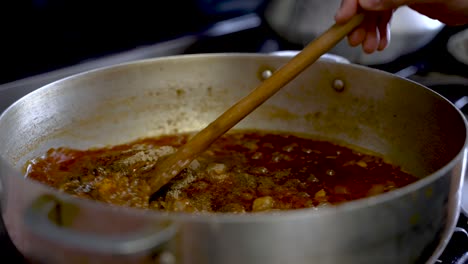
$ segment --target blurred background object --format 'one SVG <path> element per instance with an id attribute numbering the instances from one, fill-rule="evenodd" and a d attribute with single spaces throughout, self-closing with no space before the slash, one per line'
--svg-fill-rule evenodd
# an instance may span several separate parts
<path id="1" fill-rule="evenodd" d="M 114 54 L 141 46 L 152 44 L 184 35 L 198 32 L 213 23 L 230 17 L 234 17 L 255 10 L 262 1 L 249 0 L 245 1 L 174 0 L 170 1 L 152 1 L 138 0 L 132 1 L 54 0 L 16 0 L 2 3 L 1 32 L 2 71 L 0 83 L 3 83 L 68 66 L 90 59 L 107 55 Z"/>
<path id="2" fill-rule="evenodd" d="M 448 39 L 447 47 L 450 54 L 453 56 L 459 61 L 467 65 L 468 65 L 468 29 L 459 32 L 455 34 Z"/>
<path id="3" fill-rule="evenodd" d="M 179 40 L 185 36 L 185 41 L 182 48 L 181 41 L 172 41 L 173 48 L 179 45 L 176 51 L 166 52 L 157 52 L 154 56 L 201 52 L 267 52 L 288 49 L 300 49 L 334 22 L 333 17 L 341 0 L 320 1 L 316 0 L 188 0 L 158 1 L 138 0 L 134 1 L 50 0 L 16 0 L 2 5 L 2 11 L 9 15 L 1 16 L 2 40 L 0 45 L 2 53 L 0 83 L 6 83 L 113 55 L 121 56 L 103 64 L 115 63 L 141 58 L 141 56 L 132 57 L 141 48 L 151 46 L 171 40 Z M 364 54 L 360 48 L 350 48 L 345 40 L 330 52 L 343 56 L 355 63 L 370 65 L 390 64 L 403 56 L 411 55 L 423 50 L 428 44 L 436 43 L 435 39 L 444 30 L 444 25 L 417 13 L 408 8 L 402 8 L 396 11 L 392 29 L 392 41 L 387 50 L 370 55 Z M 220 22 L 227 22 L 216 28 L 216 33 L 211 27 Z M 196 37 L 191 39 L 195 47 L 187 42 L 187 36 Z M 134 53 L 124 58 L 123 54 L 130 51 Z M 219 41 L 213 36 L 222 37 L 224 41 Z"/>
<path id="4" fill-rule="evenodd" d="M 384 51 L 369 55 L 364 53 L 360 47 L 353 48 L 348 45 L 346 39 L 337 46 L 331 52 L 345 57 L 354 62 L 368 65 L 375 64 L 387 63 L 403 55 L 416 51 L 428 43 L 442 30 L 443 26 L 441 22 L 429 18 L 418 13 L 407 7 L 403 7 L 396 10 L 393 16 L 391 31 L 391 44 Z M 273 0 L 266 9 L 265 16 L 267 20 L 276 31 L 283 37 L 292 42 L 304 45 L 324 31 L 328 26 L 334 22 L 334 16 L 340 5 L 341 0 L 316 1 L 304 0 L 293 0 L 287 1 L 277 0 Z"/>
<path id="5" fill-rule="evenodd" d="M 17 0 L 2 2 L 0 10 L 1 55 L 0 94 L 0 112 L 22 96 L 46 84 L 71 75 L 101 67 L 142 59 L 181 54 L 224 52 L 238 52 L 269 53 L 281 51 L 297 51 L 333 23 L 333 16 L 341 0 L 173 0 L 169 1 L 147 0 L 121 1 L 99 0 Z M 392 40 L 387 50 L 369 55 L 364 54 L 360 48 L 350 48 L 345 41 L 330 52 L 344 57 L 350 61 L 399 75 L 420 83 L 441 94 L 468 115 L 468 64 L 466 26 L 448 27 L 436 21 L 420 15 L 407 8 L 401 8 L 395 13 L 392 30 Z M 459 223 L 460 230 L 453 236 L 448 248 L 441 257 L 441 263 L 455 263 L 463 254 L 468 255 L 466 228 L 468 224 L 466 218 L 462 217 Z M 0 226 L 0 257 L 10 257 L 17 253 Z M 468 210 L 468 195 L 465 195 L 465 210 Z"/>

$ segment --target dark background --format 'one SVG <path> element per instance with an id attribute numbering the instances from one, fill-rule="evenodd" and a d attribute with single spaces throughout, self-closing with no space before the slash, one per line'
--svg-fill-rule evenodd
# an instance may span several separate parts
<path id="1" fill-rule="evenodd" d="M 214 22 L 252 12 L 261 12 L 266 1 L 260 0 L 174 0 L 166 1 L 156 0 L 148 1 L 144 0 L 122 1 L 94 0 L 13 0 L 0 3 L 0 40 L 1 64 L 0 84 L 36 74 L 71 65 L 87 59 L 98 57 L 173 38 L 202 30 Z"/>
<path id="2" fill-rule="evenodd" d="M 256 13 L 261 17 L 268 0 L 144 0 L 122 1 L 94 0 L 5 0 L 0 2 L 0 84 L 5 83 L 72 65 L 85 61 L 121 52 L 202 31 L 216 22 L 250 13 Z M 408 66 L 417 66 L 419 76 L 435 72 L 464 77 L 468 77 L 468 66 L 456 61 L 446 50 L 447 38 L 467 27 L 461 27 L 445 27 L 431 43 L 414 53 L 406 55 L 388 64 L 372 66 L 391 72 L 396 72 Z M 264 24 L 260 27 L 240 33 L 199 42 L 190 48 L 188 52 L 258 51 L 271 39 L 277 40 L 280 49 L 298 49 L 302 48 L 283 41 L 274 34 L 268 26 Z M 467 239 L 466 232 L 467 219 L 462 214 L 459 223 L 460 230 L 455 233 L 444 253 L 441 257 L 442 263 L 454 263 L 462 254 L 466 254 Z M 468 83 L 447 84 L 431 87 L 454 102 L 468 95 Z M 20 255 L 8 240 L 0 239 L 0 260 L 16 256 L 16 260 L 10 263 L 22 263 Z M 4 230 L 0 220 L 0 237 L 5 237 Z M 6 98 L 10 89 L 0 95 L 0 100 Z M 10 95 L 19 96 L 28 89 Z M 468 115 L 468 106 L 463 112 Z"/>
<path id="3" fill-rule="evenodd" d="M 0 84 L 1 84 L 72 65 L 91 59 L 113 54 L 185 35 L 199 32 L 216 22 L 250 13 L 255 13 L 262 17 L 265 6 L 271 1 L 267 0 L 135 0 L 131 1 L 89 0 L 7 0 L 0 2 Z M 414 53 L 388 64 L 374 66 L 394 73 L 406 65 L 419 64 L 423 74 L 426 69 L 433 71 L 454 73 L 468 77 L 468 67 L 457 61 L 446 51 L 445 46 L 449 36 L 467 27 L 447 27 L 429 45 Z M 232 37 L 232 41 L 226 38 L 221 41 L 212 41 L 211 46 L 201 42 L 202 49 L 192 49 L 193 52 L 259 51 L 257 50 L 248 50 L 263 41 L 275 33 L 269 32 L 261 32 L 257 31 L 243 33 L 242 39 Z M 299 49 L 302 47 L 292 46 L 287 43 L 281 48 L 290 49 Z M 264 25 L 261 30 L 268 29 Z"/>

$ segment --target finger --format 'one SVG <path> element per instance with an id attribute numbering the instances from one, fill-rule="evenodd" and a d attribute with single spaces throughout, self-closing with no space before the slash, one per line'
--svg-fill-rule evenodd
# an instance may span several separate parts
<path id="1" fill-rule="evenodd" d="M 359 0 L 359 5 L 365 10 L 374 11 L 378 11 L 389 10 L 394 9 L 400 6 L 411 4 L 418 2 L 423 2 L 420 0 Z"/>
<path id="2" fill-rule="evenodd" d="M 362 48 L 365 53 L 369 54 L 374 52 L 377 50 L 379 43 L 379 37 L 378 32 L 376 28 L 372 29 L 374 30 L 368 30 L 366 36 L 366 37 L 362 45 Z"/>
<path id="3" fill-rule="evenodd" d="M 365 53 L 372 53 L 377 50 L 380 41 L 379 36 L 379 34 L 377 28 L 377 16 L 375 15 L 369 15 L 366 17 L 365 26 L 366 36 L 364 41 L 362 44 L 362 49 L 363 49 Z"/>
<path id="4" fill-rule="evenodd" d="M 348 35 L 348 42 L 350 46 L 354 47 L 360 45 L 365 39 L 366 35 L 366 31 L 364 27 L 365 26 L 360 26 L 357 28 L 352 32 Z"/>
<path id="5" fill-rule="evenodd" d="M 358 10 L 358 0 L 342 0 L 341 5 L 337 12 L 335 16 L 335 21 L 338 23 L 344 23 L 351 19 L 357 12 Z"/>
<path id="6" fill-rule="evenodd" d="M 387 48 L 390 42 L 390 25 L 388 24 L 384 26 L 387 29 L 379 29 L 380 40 L 378 44 L 377 50 L 379 51 L 383 51 L 386 47 Z"/>
<path id="7" fill-rule="evenodd" d="M 380 37 L 380 41 L 377 50 L 380 51 L 384 50 L 388 45 L 390 42 L 390 36 L 391 38 L 390 31 L 390 21 L 393 11 L 388 11 L 390 12 L 384 12 L 378 17 L 377 26 Z"/>

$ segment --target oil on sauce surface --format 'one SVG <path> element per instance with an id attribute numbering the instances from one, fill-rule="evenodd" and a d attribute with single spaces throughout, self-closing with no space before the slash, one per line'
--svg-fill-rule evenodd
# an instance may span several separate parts
<path id="1" fill-rule="evenodd" d="M 316 140 L 298 135 L 267 131 L 247 131 L 237 130 L 224 135 L 153 197 L 147 181 L 155 168 L 158 160 L 172 153 L 189 139 L 190 134 L 165 135 L 155 138 L 148 138 L 113 147 L 85 150 L 77 150 L 65 148 L 50 149 L 44 156 L 30 161 L 26 168 L 26 176 L 44 183 L 76 196 L 84 197 L 113 204 L 148 209 L 193 212 L 230 212 L 238 213 L 316 207 L 340 203 L 386 192 L 414 182 L 417 178 L 403 171 L 398 167 L 384 162 L 380 157 L 363 154 L 352 149 L 329 142 Z"/>

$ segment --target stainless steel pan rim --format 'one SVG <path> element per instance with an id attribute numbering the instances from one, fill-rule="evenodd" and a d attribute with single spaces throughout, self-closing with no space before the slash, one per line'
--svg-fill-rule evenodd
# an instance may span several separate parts
<path id="1" fill-rule="evenodd" d="M 106 210 L 114 210 L 126 214 L 138 215 L 156 218 L 169 218 L 175 220 L 201 222 L 211 221 L 212 222 L 266 222 L 283 221 L 286 219 L 298 219 L 304 217 L 320 217 L 327 214 L 333 214 L 338 212 L 355 210 L 384 203 L 388 201 L 408 194 L 426 186 L 446 174 L 455 164 L 461 160 L 468 145 L 468 134 L 467 132 L 463 146 L 458 153 L 451 161 L 441 168 L 433 173 L 411 184 L 393 191 L 375 196 L 347 202 L 342 204 L 327 207 L 300 209 L 277 212 L 271 212 L 247 214 L 230 214 L 208 213 L 195 214 L 191 213 L 184 213 L 164 212 L 145 210 L 120 206 L 114 206 L 105 203 L 77 197 L 61 192 L 51 187 L 47 186 L 50 193 L 63 200 L 74 203 L 81 203 L 85 205 Z M 189 59 L 196 59 L 200 57 L 225 57 L 234 56 L 238 57 L 261 58 L 271 57 L 271 55 L 248 53 L 215 53 L 211 54 L 178 55 L 161 58 L 148 59 L 124 63 L 92 70 L 65 78 L 44 86 L 18 100 L 3 112 L 0 116 L 1 123 L 5 115 L 18 104 L 25 100 L 34 93 L 42 92 L 57 83 L 61 82 L 65 82 L 83 75 L 98 74 L 101 72 L 119 67 L 130 67 L 135 64 L 143 64 L 161 60 L 176 60 L 182 57 Z M 349 65 L 349 67 L 356 67 L 365 68 L 371 71 L 381 72 L 381 74 L 392 74 L 358 65 Z M 466 131 L 468 126 L 467 121 L 462 113 L 457 109 Z M 37 184 L 45 187 L 44 184 L 31 180 L 25 179 L 30 184 Z M 436 96 L 441 96 L 436 93 L 426 88 Z M 443 98 L 446 101 L 456 109 L 449 101 Z"/>

